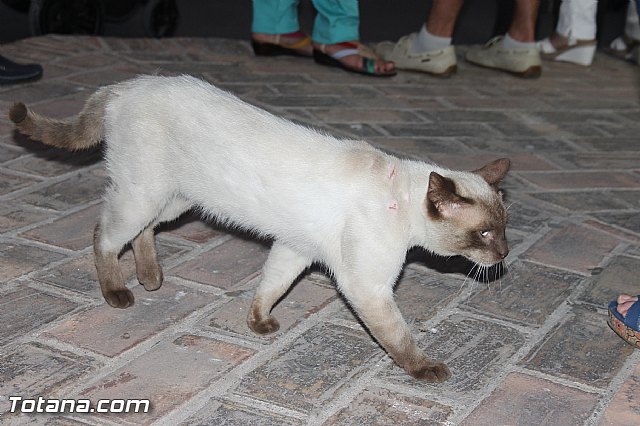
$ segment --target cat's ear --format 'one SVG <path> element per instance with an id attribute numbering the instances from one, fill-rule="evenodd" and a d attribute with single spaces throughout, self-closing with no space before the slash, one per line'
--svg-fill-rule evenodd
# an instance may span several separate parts
<path id="1" fill-rule="evenodd" d="M 480 175 L 487 183 L 497 190 L 497 185 L 501 182 L 508 171 L 510 167 L 510 160 L 507 158 L 501 158 L 489 163 L 481 168 L 473 171 L 473 173 Z"/>
<path id="2" fill-rule="evenodd" d="M 456 189 L 454 181 L 435 172 L 431 172 L 429 178 L 429 185 L 426 198 L 427 210 L 430 216 L 435 219 L 440 218 L 449 218 L 453 216 L 462 208 L 470 204 L 469 200 L 456 194 Z"/>

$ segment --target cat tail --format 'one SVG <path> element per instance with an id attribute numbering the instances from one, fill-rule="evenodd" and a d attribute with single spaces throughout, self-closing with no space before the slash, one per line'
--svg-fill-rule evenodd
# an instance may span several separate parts
<path id="1" fill-rule="evenodd" d="M 69 119 L 59 120 L 46 117 L 35 112 L 22 103 L 15 103 L 9 111 L 9 117 L 21 133 L 26 135 L 45 144 L 72 151 L 87 149 L 99 144 L 102 140 L 104 127 L 103 122 L 106 104 L 109 97 L 108 91 L 100 90 L 89 97 L 82 111 L 77 115 Z"/>

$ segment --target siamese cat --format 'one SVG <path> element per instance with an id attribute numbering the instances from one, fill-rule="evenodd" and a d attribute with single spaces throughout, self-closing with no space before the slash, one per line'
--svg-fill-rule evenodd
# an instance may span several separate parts
<path id="1" fill-rule="evenodd" d="M 410 247 L 419 246 L 441 256 L 462 255 L 484 267 L 501 262 L 509 254 L 505 234 L 507 216 L 498 185 L 509 169 L 509 159 L 498 159 L 473 172 L 453 171 L 423 162 L 400 159 L 387 154 L 362 141 L 338 139 L 324 133 L 279 118 L 201 80 L 188 76 L 169 77 L 143 76 L 99 89 L 89 98 L 80 114 L 68 120 L 55 120 L 41 116 L 19 102 L 10 109 L 10 118 L 21 132 L 48 145 L 73 150 L 89 149 L 104 140 L 110 183 L 104 195 L 104 207 L 94 233 L 95 262 L 103 296 L 112 307 L 127 308 L 135 301 L 132 293 L 126 286 L 117 259 L 125 244 L 132 243 L 138 280 L 148 291 L 159 289 L 164 277 L 156 257 L 154 226 L 175 219 L 190 208 L 199 208 L 205 216 L 274 239 L 248 317 L 248 325 L 257 334 L 274 333 L 280 326 L 270 311 L 294 281 L 314 261 L 326 265 L 341 292 L 380 345 L 413 377 L 439 383 L 451 377 L 446 364 L 429 359 L 418 347 L 395 302 L 392 290 Z"/>

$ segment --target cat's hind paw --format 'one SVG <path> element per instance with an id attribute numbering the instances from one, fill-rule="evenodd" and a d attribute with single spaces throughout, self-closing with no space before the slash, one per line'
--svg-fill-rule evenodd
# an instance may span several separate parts
<path id="1" fill-rule="evenodd" d="M 255 318 L 249 318 L 248 323 L 249 327 L 257 334 L 261 335 L 274 333 L 279 330 L 280 326 L 277 320 L 273 316 L 269 316 L 259 320 Z"/>
<path id="2" fill-rule="evenodd" d="M 448 368 L 444 363 L 432 362 L 426 362 L 425 364 L 417 367 L 411 368 L 407 368 L 407 370 L 411 376 L 420 380 L 423 380 L 427 382 L 434 382 L 439 383 L 443 382 L 447 380 L 452 376 Z"/>
<path id="3" fill-rule="evenodd" d="M 138 272 L 137 276 L 139 284 L 143 285 L 146 291 L 153 291 L 158 290 L 161 286 L 163 282 L 163 271 L 159 268 L 149 270 L 139 271 Z"/>
<path id="4" fill-rule="evenodd" d="M 132 292 L 128 289 L 120 289 L 118 290 L 109 290 L 103 293 L 104 298 L 109 305 L 115 308 L 119 308 L 123 309 L 132 306 L 134 303 L 134 297 Z"/>

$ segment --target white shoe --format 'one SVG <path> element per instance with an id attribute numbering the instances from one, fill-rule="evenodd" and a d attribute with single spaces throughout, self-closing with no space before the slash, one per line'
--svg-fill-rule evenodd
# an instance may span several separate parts
<path id="1" fill-rule="evenodd" d="M 387 61 L 393 61 L 398 69 L 410 70 L 423 72 L 439 76 L 448 76 L 455 73 L 457 69 L 457 60 L 455 54 L 455 50 L 453 46 L 448 46 L 442 49 L 425 52 L 413 53 L 411 49 L 413 38 L 417 36 L 417 33 L 413 33 L 403 37 L 396 43 L 387 41 L 379 43 L 374 47 L 377 54 Z"/>
<path id="2" fill-rule="evenodd" d="M 502 42 L 504 36 L 497 36 L 492 39 L 483 46 L 471 46 L 464 57 L 467 61 L 484 67 L 502 70 L 523 78 L 536 78 L 540 76 L 542 71 L 540 53 L 537 47 L 527 48 L 504 48 Z"/>
<path id="3" fill-rule="evenodd" d="M 605 51 L 610 54 L 619 58 L 627 60 L 640 64 L 640 40 L 634 39 L 625 34 L 615 39 L 614 39 Z"/>
<path id="4" fill-rule="evenodd" d="M 536 43 L 543 58 L 550 60 L 568 62 L 584 66 L 590 66 L 593 60 L 596 51 L 597 45 L 595 40 L 580 40 L 569 37 L 567 46 L 557 49 L 554 47 L 549 38 L 546 38 Z"/>

